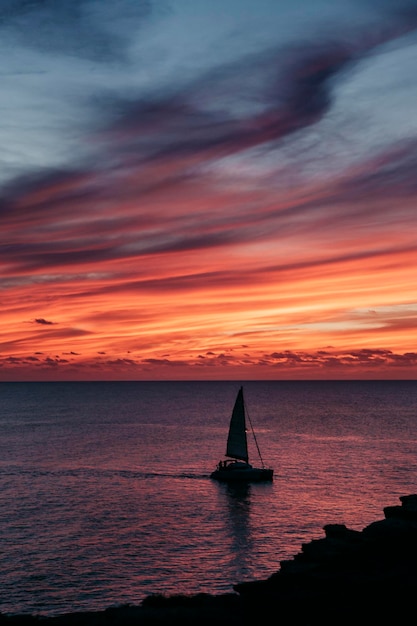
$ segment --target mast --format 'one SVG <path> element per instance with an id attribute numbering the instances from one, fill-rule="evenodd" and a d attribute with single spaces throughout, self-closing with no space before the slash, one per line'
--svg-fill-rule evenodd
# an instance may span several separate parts
<path id="1" fill-rule="evenodd" d="M 246 414 L 250 425 L 254 440 L 257 450 L 262 466 L 262 468 L 266 467 L 264 465 L 263 459 L 261 455 L 260 449 L 258 444 L 256 436 L 250 417 L 246 407 Z"/>

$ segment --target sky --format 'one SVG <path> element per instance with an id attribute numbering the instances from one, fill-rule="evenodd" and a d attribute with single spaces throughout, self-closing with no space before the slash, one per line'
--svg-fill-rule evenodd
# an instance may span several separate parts
<path id="1" fill-rule="evenodd" d="M 0 0 L 0 234 L 0 381 L 110 380 L 417 379 L 417 70 L 417 1 L 406 0 L 16 0 Z"/>

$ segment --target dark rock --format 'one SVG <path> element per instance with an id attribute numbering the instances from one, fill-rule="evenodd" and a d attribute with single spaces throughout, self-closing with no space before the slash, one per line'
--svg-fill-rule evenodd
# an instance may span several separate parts
<path id="1" fill-rule="evenodd" d="M 372 523 L 362 531 L 351 531 L 343 525 L 328 525 L 324 527 L 326 537 L 302 545 L 302 553 L 295 556 L 293 560 L 281 562 L 281 570 L 266 580 L 239 584 L 234 587 L 244 602 L 253 607 L 262 602 L 263 606 L 279 606 L 291 611 L 294 624 L 333 624 L 356 623 L 383 624 L 393 621 L 398 624 L 400 618 L 412 614 L 417 590 L 417 524 L 413 515 L 417 506 L 417 496 L 404 496 L 401 500 L 403 506 L 389 507 L 389 514 L 385 519 Z"/>
<path id="2" fill-rule="evenodd" d="M 400 506 L 392 506 L 384 508 L 384 514 L 386 518 L 392 518 L 390 517 L 401 518 L 417 522 L 417 510 L 408 509 Z"/>
<path id="3" fill-rule="evenodd" d="M 361 535 L 360 531 L 353 530 L 349 529 L 343 524 L 328 524 L 323 527 L 325 534 L 327 538 L 335 538 L 342 539 L 349 542 L 360 541 Z"/>
<path id="4" fill-rule="evenodd" d="M 399 498 L 401 502 L 404 509 L 410 509 L 417 510 L 417 494 L 412 494 L 410 495 L 402 496 Z"/>

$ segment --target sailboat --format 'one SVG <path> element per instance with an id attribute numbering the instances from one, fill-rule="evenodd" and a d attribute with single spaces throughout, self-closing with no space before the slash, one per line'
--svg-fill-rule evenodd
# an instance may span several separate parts
<path id="1" fill-rule="evenodd" d="M 232 482 L 236 481 L 245 482 L 261 482 L 273 480 L 273 469 L 265 467 L 261 455 L 251 421 L 246 409 L 243 391 L 243 387 L 240 387 L 235 402 L 230 422 L 226 451 L 226 455 L 227 459 L 219 462 L 216 468 L 210 475 L 211 478 L 223 482 Z M 247 435 L 246 423 L 246 419 L 248 419 L 261 463 L 261 467 L 253 467 L 249 462 Z"/>

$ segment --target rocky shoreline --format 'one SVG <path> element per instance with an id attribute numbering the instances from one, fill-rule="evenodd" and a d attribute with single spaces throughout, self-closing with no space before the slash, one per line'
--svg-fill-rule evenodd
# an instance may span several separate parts
<path id="1" fill-rule="evenodd" d="M 200 594 L 189 596 L 149 596 L 138 606 L 123 606 L 99 612 L 72 613 L 50 618 L 27 615 L 0 615 L 0 626 L 157 626 L 166 624 L 232 626 L 239 624 L 252 624 L 258 620 L 275 624 L 280 622 L 293 625 L 396 624 L 403 620 L 414 622 L 414 617 L 417 593 L 417 494 L 400 497 L 401 505 L 384 507 L 384 519 L 373 522 L 361 531 L 352 530 L 341 524 L 329 524 L 324 527 L 325 536 L 302 545 L 301 551 L 290 560 L 280 562 L 280 570 L 265 580 L 236 584 L 233 593 L 220 595 Z"/>

